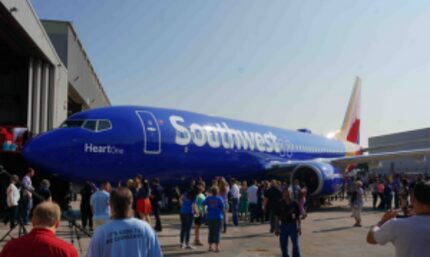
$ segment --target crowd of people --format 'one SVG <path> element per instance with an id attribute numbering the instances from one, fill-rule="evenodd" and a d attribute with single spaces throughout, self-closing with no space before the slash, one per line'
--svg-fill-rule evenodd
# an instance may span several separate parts
<path id="1" fill-rule="evenodd" d="M 36 189 L 33 187 L 31 178 L 34 176 L 35 172 L 31 167 L 26 173 L 20 182 L 18 175 L 13 174 L 10 179 L 10 183 L 6 191 L 8 209 L 9 215 L 5 218 L 4 223 L 9 222 L 11 230 L 18 224 L 18 220 L 23 225 L 27 225 L 29 222 L 30 215 L 34 205 L 34 201 L 37 204 L 45 200 L 52 200 L 51 193 L 49 189 L 50 184 L 48 180 L 42 180 L 40 188 Z M 41 199 L 37 198 L 33 198 L 34 191 L 40 195 Z M 18 183 L 22 186 L 20 191 L 18 188 Z"/>
<path id="2" fill-rule="evenodd" d="M 175 190 L 179 202 L 180 226 L 179 240 L 181 249 L 191 249 L 205 245 L 200 235 L 201 227 L 206 225 L 208 229 L 207 250 L 217 252 L 221 251 L 221 234 L 227 232 L 229 226 L 237 226 L 241 223 L 269 223 L 268 231 L 279 237 L 279 243 L 283 257 L 288 255 L 288 241 L 292 241 L 292 257 L 300 256 L 301 221 L 306 218 L 307 186 L 296 180 L 290 185 L 286 182 L 274 180 L 254 181 L 248 186 L 247 181 L 238 181 L 233 178 L 228 180 L 222 177 L 215 177 L 209 186 L 202 178 L 194 180 L 181 191 Z M 149 181 L 140 174 L 123 185 L 119 184 L 114 190 L 108 181 L 101 183 L 99 188 L 93 183 L 87 181 L 80 191 L 81 197 L 80 209 L 83 228 L 94 231 L 88 250 L 88 256 L 163 256 L 156 232 L 162 231 L 162 221 L 160 217 L 160 210 L 166 201 L 164 190 L 157 178 Z M 389 241 L 397 242 L 392 235 L 397 233 L 394 229 L 406 230 L 405 234 L 413 232 L 402 226 L 417 224 L 418 221 L 402 222 L 397 220 L 399 213 L 391 208 L 401 209 L 404 214 L 400 217 L 421 216 L 416 220 L 427 219 L 430 214 L 430 182 L 425 183 L 429 177 L 392 175 L 384 176 L 347 177 L 343 189 L 333 198 L 337 199 L 347 197 L 352 209 L 352 216 L 355 220 L 354 226 L 362 226 L 361 212 L 368 195 L 372 195 L 372 209 L 388 211 L 377 225 L 369 231 L 368 242 L 372 244 L 384 244 Z M 12 175 L 10 184 L 7 190 L 7 202 L 9 209 L 7 220 L 12 228 L 16 227 L 18 219 L 24 226 L 31 220 L 34 228 L 29 234 L 17 240 L 10 241 L 0 253 L 0 257 L 18 256 L 26 251 L 20 248 L 22 244 L 31 240 L 42 240 L 45 244 L 34 250 L 47 256 L 77 256 L 75 248 L 55 237 L 55 230 L 59 227 L 61 209 L 53 202 L 49 180 L 42 180 L 38 189 L 32 186 L 33 169 L 29 169 L 20 183 L 18 175 Z M 421 226 L 422 233 L 430 231 L 428 226 Z M 194 224 L 194 239 L 192 243 L 192 230 Z M 156 221 L 150 220 L 153 215 Z M 17 189 L 19 183 L 22 190 Z"/>
<path id="3" fill-rule="evenodd" d="M 269 232 L 279 236 L 280 245 L 283 256 L 288 256 L 288 238 L 292 238 L 293 257 L 300 256 L 299 243 L 299 236 L 301 232 L 300 221 L 306 217 L 305 205 L 307 196 L 307 187 L 295 180 L 292 185 L 276 180 L 258 182 L 256 179 L 249 187 L 247 181 L 238 181 L 233 178 L 228 181 L 222 177 L 215 177 L 209 187 L 202 179 L 193 180 L 180 197 L 180 213 L 181 219 L 180 242 L 182 249 L 192 249 L 196 246 L 201 246 L 199 231 L 202 224 L 207 224 L 209 232 L 208 241 L 208 251 L 220 252 L 220 243 L 221 233 L 226 233 L 229 225 L 238 226 L 240 222 L 252 223 L 257 222 L 262 223 L 269 222 Z M 193 222 L 195 227 L 194 234 L 194 244 L 190 243 Z M 228 221 L 231 216 L 231 223 Z"/>
<path id="4" fill-rule="evenodd" d="M 373 210 L 388 211 L 394 209 L 402 212 L 402 215 L 406 217 L 409 216 L 412 209 L 411 200 L 412 194 L 412 190 L 417 183 L 425 182 L 430 180 L 428 176 L 421 175 L 391 174 L 384 176 L 369 175 L 365 176 L 347 177 L 341 191 L 333 198 L 336 199 L 348 199 L 352 210 L 352 216 L 355 220 L 354 226 L 361 227 L 361 213 L 365 201 L 371 195 L 372 206 Z"/>
<path id="5" fill-rule="evenodd" d="M 395 247 L 396 257 L 407 256 L 424 257 L 429 255 L 430 249 L 430 182 L 428 178 L 425 180 L 418 179 L 412 182 L 407 180 L 402 182 L 403 187 L 408 187 L 408 197 L 405 197 L 404 201 L 410 201 L 411 207 L 408 203 L 403 203 L 407 206 L 403 208 L 404 215 L 399 215 L 398 210 L 390 209 L 384 214 L 379 222 L 370 228 L 367 237 L 368 244 L 377 244 L 384 245 L 390 241 Z M 409 187 L 407 182 L 410 182 Z"/>
<path id="6" fill-rule="evenodd" d="M 90 242 L 87 253 L 87 257 L 126 256 L 162 256 L 161 248 L 156 234 L 137 205 L 133 206 L 134 198 L 137 198 L 137 204 L 143 194 L 139 191 L 141 186 L 137 187 L 134 193 L 127 187 L 119 185 L 114 191 L 109 182 L 102 182 L 98 190 L 94 184 L 87 182 L 81 190 L 81 205 L 82 227 L 95 230 Z M 31 219 L 33 228 L 30 233 L 14 240 L 10 240 L 1 251 L 0 257 L 35 256 L 43 256 L 52 257 L 56 256 L 77 257 L 78 253 L 73 245 L 56 237 L 55 233 L 61 221 L 61 209 L 59 205 L 53 202 L 49 187 L 49 181 L 42 180 L 39 190 L 33 187 L 31 178 L 34 174 L 34 170 L 30 168 L 20 183 L 18 176 L 11 175 L 11 182 L 7 190 L 7 199 L 9 210 L 9 214 L 5 222 L 9 222 L 12 229 L 18 225 L 16 221 L 23 222 L 19 225 L 26 226 Z M 19 183 L 22 190 L 17 189 Z M 156 180 L 152 183 L 156 187 Z M 140 219 L 135 218 L 135 213 Z M 153 194 L 157 194 L 155 188 Z M 152 198 L 152 195 L 144 195 Z M 144 190 L 149 190 L 146 186 Z"/>
<path id="7" fill-rule="evenodd" d="M 208 251 L 220 252 L 220 245 L 221 233 L 226 233 L 229 225 L 238 226 L 240 222 L 252 223 L 256 222 L 261 223 L 270 222 L 270 232 L 280 237 L 280 244 L 285 257 L 288 246 L 288 237 L 291 237 L 293 244 L 293 256 L 300 256 L 298 237 L 300 233 L 300 220 L 306 217 L 305 206 L 307 189 L 296 181 L 290 187 L 287 183 L 274 180 L 270 181 L 253 181 L 249 187 L 247 181 L 238 181 L 232 178 L 228 181 L 222 177 L 215 177 L 209 187 L 202 179 L 193 180 L 178 196 L 181 226 L 179 238 L 181 249 L 193 249 L 204 244 L 200 236 L 200 230 L 202 226 L 208 226 Z M 115 191 L 108 181 L 100 183 L 99 189 L 94 183 L 86 182 L 80 191 L 81 199 L 80 205 L 81 225 L 84 229 L 95 231 L 91 241 L 87 256 L 114 256 L 100 251 L 100 241 L 111 241 L 111 252 L 122 248 L 114 242 L 118 241 L 127 246 L 128 238 L 136 238 L 143 234 L 151 234 L 155 252 L 155 256 L 161 252 L 156 234 L 152 235 L 150 231 L 162 231 L 162 222 L 160 216 L 160 210 L 165 200 L 164 190 L 157 178 L 149 181 L 141 175 L 137 175 L 134 179 L 130 179 L 124 186 L 119 185 Z M 40 234 L 37 230 L 44 224 L 47 230 L 55 231 L 58 222 L 54 219 L 47 222 L 35 223 L 37 206 L 44 206 L 42 213 L 53 213 L 57 215 L 57 204 L 53 203 L 49 181 L 45 179 L 41 181 L 39 188 L 35 189 L 32 184 L 33 168 L 29 170 L 20 182 L 18 176 L 12 175 L 10 184 L 7 190 L 9 213 L 7 219 L 12 229 L 16 226 L 18 220 L 22 221 L 23 225 L 27 225 L 31 218 L 35 232 L 29 233 L 29 238 L 36 237 Z M 141 231 L 138 235 L 124 235 L 124 240 L 115 239 L 115 236 L 136 225 Z M 0 256 L 13 256 L 7 250 Z M 194 239 L 191 243 L 193 225 L 194 227 Z M 155 222 L 151 221 L 151 216 L 155 217 Z M 111 222 L 119 219 L 123 222 Z M 147 229 L 153 223 L 153 229 Z M 45 202 L 52 203 L 49 207 Z M 21 190 L 17 189 L 20 183 Z"/>

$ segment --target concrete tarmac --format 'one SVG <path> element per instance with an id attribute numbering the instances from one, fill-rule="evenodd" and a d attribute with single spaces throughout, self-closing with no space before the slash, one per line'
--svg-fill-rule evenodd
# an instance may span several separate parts
<path id="1" fill-rule="evenodd" d="M 367 232 L 371 225 L 376 224 L 382 216 L 382 212 L 374 211 L 369 207 L 370 201 L 367 202 L 363 212 L 363 227 L 359 228 L 351 226 L 354 222 L 346 201 L 334 201 L 332 207 L 325 207 L 317 211 L 311 212 L 302 224 L 302 235 L 300 239 L 301 253 L 303 257 L 361 257 L 365 256 L 384 257 L 394 256 L 394 247 L 390 244 L 383 246 L 368 245 L 365 240 Z M 207 228 L 203 227 L 201 233 L 201 241 L 205 244 L 193 250 L 181 250 L 179 243 L 179 232 L 180 226 L 179 215 L 162 215 L 163 232 L 157 233 L 165 256 L 189 256 L 198 257 L 202 256 L 209 257 L 270 257 L 281 256 L 278 237 L 273 234 L 269 233 L 269 224 L 252 224 L 242 221 L 238 227 L 230 226 L 226 234 L 221 235 L 221 253 L 211 253 L 207 251 Z M 86 256 L 86 251 L 90 239 L 79 232 L 80 237 L 79 241 L 73 236 L 75 246 L 81 256 Z M 57 234 L 66 241 L 71 242 L 72 236 L 65 220 L 61 225 Z M 1 223 L 0 228 L 0 238 L 6 233 L 8 227 Z M 1 242 L 0 247 L 3 248 L 5 242 Z M 17 229 L 12 235 L 16 236 Z M 193 230 L 192 237 L 195 235 Z"/>

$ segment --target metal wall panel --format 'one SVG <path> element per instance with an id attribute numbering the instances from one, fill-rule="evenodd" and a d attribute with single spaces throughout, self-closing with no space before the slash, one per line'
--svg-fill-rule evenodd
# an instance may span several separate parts
<path id="1" fill-rule="evenodd" d="M 369 138 L 369 148 L 383 146 L 390 146 L 383 149 L 372 151 L 369 153 L 377 153 L 393 151 L 400 151 L 425 148 L 430 148 L 430 128 L 415 130 L 374 137 Z M 403 158 L 390 161 L 382 161 L 382 167 L 377 167 L 371 168 L 371 171 L 378 173 L 387 174 L 392 172 L 401 173 L 430 173 L 430 158 L 423 162 L 417 162 L 416 160 L 409 158 Z"/>
<path id="2" fill-rule="evenodd" d="M 68 82 L 79 95 L 79 98 L 84 100 L 80 102 L 85 108 L 85 109 L 110 105 L 109 101 L 85 51 L 75 31 L 69 22 L 61 21 L 53 21 L 50 20 L 42 22 L 57 51 L 62 56 L 67 47 L 67 56 L 62 58 L 63 60 L 67 60 L 66 66 L 68 70 Z M 67 42 L 63 41 L 66 39 Z"/>
<path id="3" fill-rule="evenodd" d="M 49 89 L 49 81 L 50 83 L 49 75 L 50 65 L 46 63 L 44 63 L 42 67 L 41 89 L 41 99 L 40 112 L 41 110 L 40 117 L 40 131 L 42 132 L 47 131 L 48 127 L 48 114 L 49 110 L 48 106 L 49 102 L 48 103 Z"/>
<path id="4" fill-rule="evenodd" d="M 41 85 L 42 63 L 40 60 L 36 60 L 33 64 L 33 87 L 32 92 L 33 90 L 32 111 L 32 131 L 35 135 L 40 133 L 40 113 Z"/>

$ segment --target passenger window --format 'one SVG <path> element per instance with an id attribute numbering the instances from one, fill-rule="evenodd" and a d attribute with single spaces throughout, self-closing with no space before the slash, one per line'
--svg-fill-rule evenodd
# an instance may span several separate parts
<path id="1" fill-rule="evenodd" d="M 99 120 L 98 122 L 97 131 L 103 131 L 111 129 L 112 126 L 110 121 L 106 120 Z"/>
<path id="2" fill-rule="evenodd" d="M 91 131 L 96 131 L 96 121 L 94 120 L 88 120 L 84 122 L 83 128 L 84 128 Z"/>

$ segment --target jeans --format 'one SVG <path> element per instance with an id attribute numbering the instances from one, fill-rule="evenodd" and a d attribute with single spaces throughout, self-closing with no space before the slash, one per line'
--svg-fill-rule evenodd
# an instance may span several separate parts
<path id="1" fill-rule="evenodd" d="M 280 229 L 281 230 L 279 235 L 281 251 L 282 251 L 282 257 L 289 257 L 288 250 L 288 238 L 290 237 L 292 242 L 293 252 L 292 256 L 295 257 L 300 257 L 299 238 L 297 227 L 297 223 L 282 223 Z"/>
<path id="2" fill-rule="evenodd" d="M 233 224 L 236 226 L 238 226 L 238 215 L 239 199 L 237 198 L 233 198 L 232 201 L 232 208 Z"/>
<path id="3" fill-rule="evenodd" d="M 208 220 L 208 227 L 209 231 L 208 236 L 208 243 L 211 244 L 216 243 L 214 244 L 219 244 L 220 240 L 221 224 L 222 221 L 217 219 L 212 219 L 214 220 Z"/>
<path id="4" fill-rule="evenodd" d="M 392 205 L 393 197 L 390 193 L 390 195 L 386 195 L 385 198 L 385 209 L 387 209 L 387 210 L 392 208 Z"/>
<path id="5" fill-rule="evenodd" d="M 25 226 L 26 225 L 27 225 L 29 221 L 30 216 L 33 205 L 33 200 L 32 198 L 28 196 L 24 196 L 24 198 L 22 202 L 23 209 L 22 216 L 23 214 L 22 220 Z"/>
<path id="6" fill-rule="evenodd" d="M 227 231 L 228 219 L 229 205 L 228 200 L 225 200 L 224 216 L 223 223 L 223 231 L 225 232 Z"/>
<path id="7" fill-rule="evenodd" d="M 181 243 L 189 244 L 190 236 L 193 220 L 193 214 L 185 213 L 186 214 L 182 213 L 180 214 L 181 220 L 181 224 L 180 239 Z"/>

